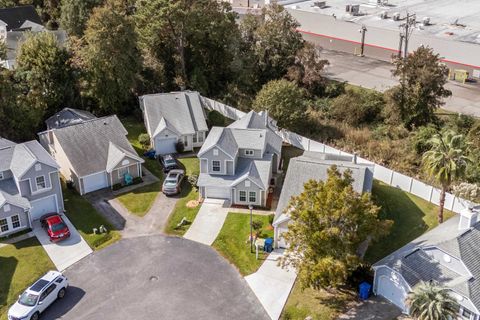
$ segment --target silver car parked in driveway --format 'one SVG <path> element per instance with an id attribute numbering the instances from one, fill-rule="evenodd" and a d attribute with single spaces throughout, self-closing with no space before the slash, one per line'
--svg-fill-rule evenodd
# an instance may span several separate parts
<path id="1" fill-rule="evenodd" d="M 162 192 L 166 195 L 175 195 L 181 192 L 181 184 L 185 175 L 185 171 L 180 169 L 173 169 L 175 170 L 170 170 L 163 184 L 162 188 Z"/>

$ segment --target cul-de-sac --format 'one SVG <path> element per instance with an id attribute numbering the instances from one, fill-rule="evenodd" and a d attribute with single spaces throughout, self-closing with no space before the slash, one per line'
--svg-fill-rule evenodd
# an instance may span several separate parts
<path id="1" fill-rule="evenodd" d="M 480 320 L 480 19 L 480 2 L 473 0 L 0 0 L 0 320 L 148 320 Z"/>

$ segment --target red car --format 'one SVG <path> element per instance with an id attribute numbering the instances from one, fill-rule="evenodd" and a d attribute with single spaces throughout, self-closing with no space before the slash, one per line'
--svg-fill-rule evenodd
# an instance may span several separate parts
<path id="1" fill-rule="evenodd" d="M 70 232 L 67 225 L 59 214 L 55 213 L 51 213 L 41 217 L 40 221 L 42 226 L 46 231 L 50 239 L 50 241 L 55 242 L 60 241 L 66 239 L 70 237 Z"/>

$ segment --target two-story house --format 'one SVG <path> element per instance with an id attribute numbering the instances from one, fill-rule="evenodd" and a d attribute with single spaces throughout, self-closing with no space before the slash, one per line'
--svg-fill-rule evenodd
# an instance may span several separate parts
<path id="1" fill-rule="evenodd" d="M 31 227 L 33 221 L 39 219 L 42 215 L 52 212 L 60 212 L 64 211 L 62 191 L 59 176 L 59 167 L 55 161 L 37 141 L 30 141 L 19 144 L 0 138 L 0 236 L 8 235 Z"/>
<path id="2" fill-rule="evenodd" d="M 266 206 L 269 189 L 272 183 L 272 174 L 278 172 L 281 158 L 282 138 L 275 133 L 275 124 L 266 112 L 257 113 L 252 111 L 241 119 L 233 123 L 228 128 L 218 127 L 213 127 L 198 154 L 200 161 L 200 174 L 197 184 L 202 198 L 213 198 L 226 199 L 232 204 Z"/>

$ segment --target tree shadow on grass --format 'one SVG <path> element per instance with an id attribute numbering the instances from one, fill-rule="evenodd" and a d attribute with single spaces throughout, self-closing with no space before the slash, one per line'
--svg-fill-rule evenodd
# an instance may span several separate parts
<path id="1" fill-rule="evenodd" d="M 0 280 L 1 278 L 0 285 L 0 310 L 7 305 L 7 301 L 14 274 L 18 264 L 18 260 L 14 257 L 0 257 Z"/>
<path id="2" fill-rule="evenodd" d="M 366 261 L 373 263 L 386 256 L 415 239 L 427 231 L 429 227 L 424 220 L 426 213 L 403 191 L 397 188 L 386 185 L 375 180 L 372 191 L 374 202 L 381 207 L 380 218 L 391 220 L 394 222 L 389 234 L 375 242 L 368 248 L 365 258 Z"/>

